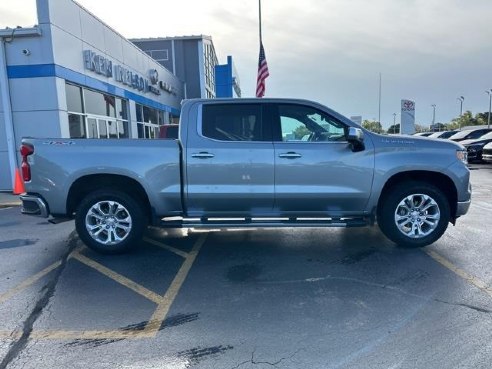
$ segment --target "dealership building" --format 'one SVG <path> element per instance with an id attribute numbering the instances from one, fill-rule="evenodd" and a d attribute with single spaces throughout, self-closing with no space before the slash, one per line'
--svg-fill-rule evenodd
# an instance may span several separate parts
<path id="1" fill-rule="evenodd" d="M 227 64 L 218 64 L 218 60 L 211 36 L 200 35 L 196 36 L 165 37 L 141 39 L 131 39 L 132 42 L 184 82 L 184 92 L 186 98 L 212 98 L 241 97 L 241 92 L 239 78 L 231 56 L 227 56 Z"/>
<path id="2" fill-rule="evenodd" d="M 219 67 L 211 39 L 207 36 L 193 37 L 196 48 L 195 59 L 174 60 L 172 68 L 165 67 L 165 56 L 144 51 L 75 2 L 71 0 L 36 0 L 38 25 L 28 28 L 8 28 L 0 30 L 0 190 L 13 190 L 15 169 L 19 163 L 18 150 L 21 138 L 26 136 L 45 138 L 98 138 L 103 139 L 134 138 L 157 138 L 160 125 L 178 122 L 182 99 L 189 97 L 216 97 L 215 82 L 210 82 L 210 78 L 215 78 L 215 66 Z M 177 73 L 186 64 L 185 75 Z M 198 95 L 191 87 L 200 89 Z"/>

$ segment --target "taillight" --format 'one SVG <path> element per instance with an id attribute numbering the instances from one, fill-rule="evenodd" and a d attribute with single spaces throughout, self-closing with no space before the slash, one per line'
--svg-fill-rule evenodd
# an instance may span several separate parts
<path id="1" fill-rule="evenodd" d="M 26 144 L 22 144 L 20 149 L 20 153 L 22 157 L 21 169 L 22 173 L 23 179 L 26 182 L 31 180 L 31 173 L 30 166 L 28 162 L 28 156 L 33 154 L 34 152 L 34 147 L 30 145 Z"/>

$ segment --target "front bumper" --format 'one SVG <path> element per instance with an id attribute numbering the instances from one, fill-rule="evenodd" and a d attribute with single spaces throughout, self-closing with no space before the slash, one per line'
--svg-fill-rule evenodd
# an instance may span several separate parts
<path id="1" fill-rule="evenodd" d="M 21 213 L 29 215 L 33 215 L 42 217 L 46 218 L 49 216 L 49 212 L 48 207 L 45 201 L 41 197 L 34 195 L 21 195 L 20 199 L 22 203 Z"/>
<path id="2" fill-rule="evenodd" d="M 480 149 L 472 149 L 468 148 L 467 151 L 468 162 L 474 161 L 478 161 L 482 160 L 482 150 Z"/>
<path id="3" fill-rule="evenodd" d="M 457 204 L 455 218 L 457 218 L 461 216 L 466 214 L 470 208 L 472 196 L 472 186 L 471 182 L 468 182 L 468 187 L 467 191 L 465 195 L 460 198 L 465 201 L 458 201 Z M 469 198 L 466 200 L 463 199 Z"/>
<path id="4" fill-rule="evenodd" d="M 456 218 L 460 216 L 465 215 L 468 211 L 470 207 L 471 203 L 471 198 L 470 200 L 457 203 Z"/>

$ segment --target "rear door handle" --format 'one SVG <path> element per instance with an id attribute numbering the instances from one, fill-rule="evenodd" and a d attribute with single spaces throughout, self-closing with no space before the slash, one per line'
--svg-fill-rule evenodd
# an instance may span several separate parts
<path id="1" fill-rule="evenodd" d="M 302 156 L 301 154 L 294 152 L 289 152 L 285 153 L 282 153 L 278 155 L 281 158 L 293 159 L 297 158 L 301 158 Z"/>
<path id="2" fill-rule="evenodd" d="M 213 158 L 214 156 L 215 155 L 207 152 L 200 152 L 198 153 L 194 153 L 190 155 L 194 158 L 204 159 Z"/>

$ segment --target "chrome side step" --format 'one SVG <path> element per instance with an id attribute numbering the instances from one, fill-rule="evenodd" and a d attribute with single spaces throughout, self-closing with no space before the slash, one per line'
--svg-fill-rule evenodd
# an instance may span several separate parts
<path id="1" fill-rule="evenodd" d="M 187 218 L 173 217 L 171 218 L 163 218 L 159 225 L 164 228 L 250 228 L 254 227 L 259 228 L 304 227 L 311 227 L 315 228 L 322 227 L 360 227 L 372 224 L 369 218 L 307 218 L 303 217 L 295 218 Z"/>

